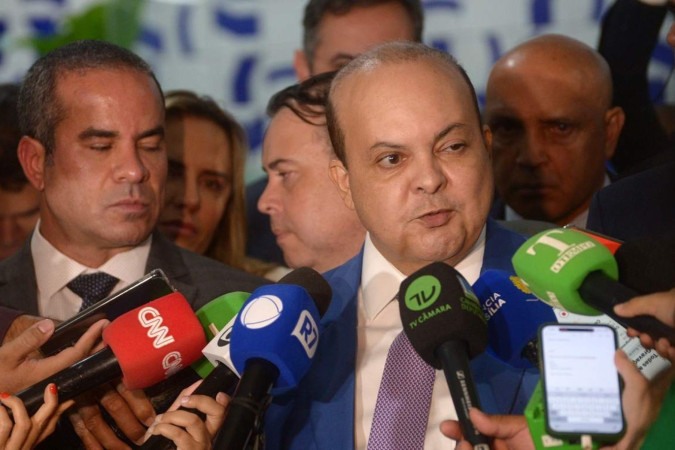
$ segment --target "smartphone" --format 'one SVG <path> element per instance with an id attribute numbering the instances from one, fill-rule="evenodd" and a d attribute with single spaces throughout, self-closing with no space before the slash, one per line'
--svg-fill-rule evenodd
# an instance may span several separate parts
<path id="1" fill-rule="evenodd" d="M 155 269 L 122 290 L 113 294 L 98 302 L 69 319 L 59 324 L 51 337 L 40 349 L 44 356 L 53 355 L 74 344 L 89 327 L 98 320 L 105 318 L 112 321 L 121 315 L 137 307 L 175 291 L 164 272 L 160 269 Z"/>
<path id="2" fill-rule="evenodd" d="M 573 440 L 583 435 L 589 435 L 595 440 L 603 442 L 612 442 L 617 440 L 624 434 L 625 424 L 621 402 L 621 384 L 618 373 L 613 361 L 617 343 L 614 330 L 606 325 L 564 324 L 544 324 L 539 331 L 539 340 L 544 398 L 546 430 L 551 436 Z"/>

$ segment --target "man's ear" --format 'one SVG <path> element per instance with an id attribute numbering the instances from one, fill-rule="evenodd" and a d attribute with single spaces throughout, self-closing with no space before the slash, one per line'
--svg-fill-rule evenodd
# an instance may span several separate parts
<path id="1" fill-rule="evenodd" d="M 23 136 L 19 142 L 17 150 L 18 159 L 28 180 L 38 191 L 44 191 L 45 166 L 46 160 L 46 150 L 43 144 L 37 140 L 27 136 Z"/>
<path id="2" fill-rule="evenodd" d="M 349 179 L 349 175 L 347 170 L 341 161 L 337 159 L 330 160 L 329 170 L 329 174 L 332 181 L 336 185 L 345 204 L 350 209 L 354 210 L 354 205 L 351 194 Z"/>
<path id="3" fill-rule="evenodd" d="M 625 120 L 625 114 L 622 108 L 618 107 L 615 107 L 608 110 L 605 115 L 605 132 L 606 136 L 605 151 L 605 159 L 608 160 L 613 157 Z"/>
<path id="4" fill-rule="evenodd" d="M 492 138 L 493 138 L 491 130 L 488 125 L 483 125 L 483 129 L 482 129 L 484 144 L 488 153 L 489 158 L 492 160 Z"/>
<path id="5" fill-rule="evenodd" d="M 302 82 L 311 76 L 311 73 L 308 60 L 304 50 L 296 50 L 294 54 L 294 60 L 293 64 L 296 74 L 298 81 Z"/>

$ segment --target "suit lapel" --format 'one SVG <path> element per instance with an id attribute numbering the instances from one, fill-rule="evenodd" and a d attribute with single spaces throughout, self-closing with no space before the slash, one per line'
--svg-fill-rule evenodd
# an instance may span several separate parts
<path id="1" fill-rule="evenodd" d="M 30 236 L 26 242 L 17 253 L 0 263 L 0 300 L 2 304 L 11 308 L 23 311 L 32 315 L 38 315 L 37 292 L 37 286 L 30 247 Z"/>
<path id="2" fill-rule="evenodd" d="M 344 265 L 330 272 L 325 275 L 333 290 L 333 300 L 322 322 L 326 327 L 320 343 L 326 348 L 334 351 L 316 352 L 322 359 L 315 361 L 317 369 L 309 379 L 308 392 L 312 403 L 310 407 L 313 411 L 310 417 L 313 437 L 317 448 L 333 449 L 338 448 L 349 449 L 354 447 L 355 364 L 357 348 L 357 295 L 360 284 L 363 252 Z M 336 355 L 335 349 L 339 349 Z"/>
<path id="3" fill-rule="evenodd" d="M 198 288 L 193 284 L 190 273 L 180 254 L 180 250 L 165 237 L 158 232 L 153 232 L 152 243 L 146 266 L 146 273 L 158 268 L 164 271 L 174 288 L 184 295 L 191 305 L 197 300 Z"/>

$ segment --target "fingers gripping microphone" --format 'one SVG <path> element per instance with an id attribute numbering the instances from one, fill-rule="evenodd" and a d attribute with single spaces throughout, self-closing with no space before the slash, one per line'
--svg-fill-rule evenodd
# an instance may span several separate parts
<path id="1" fill-rule="evenodd" d="M 242 377 L 230 405 L 225 423 L 214 444 L 214 448 L 241 449 L 245 447 L 268 403 L 270 390 L 282 391 L 296 386 L 309 368 L 318 345 L 320 326 L 319 319 L 328 307 L 332 293 L 329 285 L 315 270 L 302 268 L 290 273 L 277 284 L 262 287 L 253 292 L 241 311 L 232 328 L 230 348 L 232 361 Z"/>
<path id="2" fill-rule="evenodd" d="M 539 326 L 544 323 L 551 322 L 556 322 L 556 317 L 551 307 L 540 301 L 518 277 L 501 270 L 485 270 L 473 286 L 473 290 L 477 296 L 486 319 L 488 328 L 489 345 L 488 349 L 498 358 L 514 367 L 521 368 L 538 367 L 538 350 L 537 339 Z"/>
<path id="3" fill-rule="evenodd" d="M 642 316 L 624 318 L 614 314 L 613 307 L 638 295 L 637 292 L 618 282 L 618 270 L 616 260 L 607 249 L 592 238 L 576 231 L 563 229 L 552 229 L 538 234 L 527 240 L 514 255 L 512 261 L 516 272 L 540 299 L 552 306 L 570 312 L 585 315 L 599 315 L 604 313 L 622 325 L 645 332 L 656 338 L 665 337 L 675 341 L 675 330 L 652 317 Z"/>
<path id="4" fill-rule="evenodd" d="M 444 263 L 437 262 L 424 267 L 411 275 L 402 282 L 399 293 L 399 306 L 403 328 L 412 345 L 425 362 L 437 369 L 443 369 L 453 400 L 463 434 L 475 448 L 488 449 L 489 439 L 478 431 L 473 425 L 469 417 L 469 410 L 471 406 L 480 407 L 468 360 L 484 351 L 488 340 L 486 320 L 476 297 L 467 281 L 452 267 Z"/>
<path id="5" fill-rule="evenodd" d="M 227 329 L 231 329 L 233 321 L 250 294 L 237 291 L 224 294 L 211 301 L 195 312 L 207 338 L 211 341 L 201 352 L 205 355 L 191 366 L 203 379 L 202 383 L 193 391 L 192 395 L 204 395 L 214 398 L 221 391 L 231 396 L 239 380 L 239 374 L 234 371 L 229 356 L 229 339 L 219 338 L 220 333 Z M 152 435 L 139 448 L 143 450 L 169 450 L 175 448 L 175 444 L 169 439 L 162 435 Z M 179 410 L 188 411 L 196 415 L 202 420 L 206 418 L 205 414 L 195 408 L 178 407 Z M 212 346 L 217 350 L 210 352 L 211 359 L 206 359 L 207 349 Z"/>
<path id="6" fill-rule="evenodd" d="M 146 388 L 163 380 L 201 357 L 200 349 L 204 346 L 205 340 L 202 328 L 184 297 L 179 293 L 172 293 L 128 312 L 114 320 L 103 332 L 103 340 L 108 346 L 104 349 L 17 394 L 23 400 L 29 415 L 33 415 L 43 403 L 44 390 L 47 384 L 55 383 L 59 392 L 59 402 L 74 398 L 92 388 L 112 380 L 122 375 L 124 385 L 130 389 Z"/>

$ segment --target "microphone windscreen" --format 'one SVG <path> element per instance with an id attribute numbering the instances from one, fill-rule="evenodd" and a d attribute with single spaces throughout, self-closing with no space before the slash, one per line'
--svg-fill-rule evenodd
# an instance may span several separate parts
<path id="1" fill-rule="evenodd" d="M 250 294 L 245 292 L 236 291 L 222 295 L 211 301 L 196 311 L 196 315 L 203 328 L 207 341 L 211 341 L 239 312 Z M 199 374 L 201 378 L 206 378 L 213 370 L 215 366 L 206 358 L 201 358 L 191 366 Z"/>
<path id="2" fill-rule="evenodd" d="M 486 318 L 488 326 L 489 348 L 499 359 L 515 367 L 522 368 L 536 367 L 538 359 L 537 346 L 538 331 L 540 324 L 558 321 L 551 307 L 540 301 L 518 277 L 501 270 L 485 270 L 473 286 L 473 290 L 478 298 Z"/>
<path id="3" fill-rule="evenodd" d="M 176 292 L 148 303 L 121 316 L 103 330 L 103 340 L 111 349 L 121 367 L 124 385 L 130 389 L 146 388 L 165 379 L 174 373 L 191 364 L 201 357 L 201 350 L 206 344 L 204 333 L 200 324 L 189 304 L 181 293 Z"/>
<path id="4" fill-rule="evenodd" d="M 254 358 L 266 360 L 278 368 L 279 375 L 274 388 L 283 389 L 296 386 L 309 368 L 319 342 L 319 313 L 317 307 L 305 288 L 297 285 L 283 284 L 273 284 L 260 287 L 253 292 L 245 304 L 234 323 L 230 336 L 230 354 L 232 362 L 239 373 L 243 374 L 248 360 Z"/>
<path id="5" fill-rule="evenodd" d="M 435 354 L 437 348 L 442 344 L 449 341 L 460 341 L 465 342 L 470 359 L 484 351 L 488 341 L 486 321 L 478 301 L 469 284 L 460 273 L 446 263 L 436 262 L 423 267 L 405 279 L 401 284 L 398 296 L 403 328 L 412 345 L 423 360 L 437 369 L 441 369 L 441 363 Z"/>
<path id="6" fill-rule="evenodd" d="M 332 290 L 330 286 L 320 273 L 309 267 L 300 267 L 290 272 L 280 279 L 277 284 L 299 285 L 306 289 L 308 293 L 315 303 L 320 315 L 323 316 L 327 309 L 330 303 L 332 295 Z"/>
<path id="7" fill-rule="evenodd" d="M 645 237 L 625 242 L 615 254 L 619 271 L 619 282 L 643 294 L 647 294 L 666 291 L 675 288 L 675 232 L 667 235 Z"/>
<path id="8" fill-rule="evenodd" d="M 544 231 L 528 239 L 515 253 L 512 259 L 513 266 L 517 274 L 528 286 L 537 297 L 551 306 L 571 312 L 584 315 L 597 315 L 601 314 L 598 310 L 588 305 L 580 296 L 579 289 L 590 273 L 598 271 L 615 280 L 618 278 L 618 268 L 613 255 L 607 248 L 588 235 L 573 230 L 558 228 Z"/>

